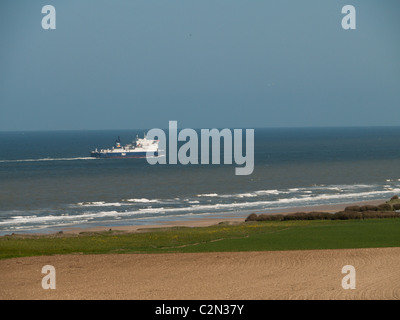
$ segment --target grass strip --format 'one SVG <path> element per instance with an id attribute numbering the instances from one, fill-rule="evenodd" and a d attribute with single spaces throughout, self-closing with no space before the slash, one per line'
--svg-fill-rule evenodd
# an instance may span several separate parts
<path id="1" fill-rule="evenodd" d="M 16 235 L 0 237 L 0 259 L 31 256 L 63 254 L 98 254 L 121 253 L 154 253 L 187 252 L 214 252 L 247 251 L 294 250 L 319 249 L 400 247 L 400 218 L 388 218 L 386 219 L 348 220 L 274 221 L 250 222 L 235 224 L 222 223 L 214 226 L 206 227 L 179 227 L 159 229 L 151 229 L 133 233 L 112 231 L 91 233 L 85 232 L 76 235 L 64 234 L 42 235 Z"/>

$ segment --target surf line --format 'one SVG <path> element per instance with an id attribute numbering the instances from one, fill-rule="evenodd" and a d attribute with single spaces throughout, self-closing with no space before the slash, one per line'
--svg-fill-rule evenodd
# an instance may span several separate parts
<path id="1" fill-rule="evenodd" d="M 154 152 L 147 152 L 146 157 L 148 163 L 152 165 L 159 164 L 171 164 L 173 165 L 178 163 L 183 164 L 210 164 L 210 138 L 211 140 L 211 164 L 221 164 L 221 138 L 223 138 L 223 145 L 224 149 L 223 156 L 223 164 L 227 164 L 231 165 L 233 161 L 240 166 L 235 168 L 235 175 L 250 175 L 254 169 L 254 129 L 246 129 L 245 144 L 245 153 L 243 156 L 243 142 L 242 129 L 233 129 L 233 134 L 231 129 L 226 128 L 221 130 L 215 129 L 200 129 L 200 162 L 199 159 L 199 138 L 198 134 L 194 129 L 186 128 L 178 131 L 177 121 L 169 121 L 168 136 L 168 150 L 167 147 L 167 136 L 163 129 L 153 128 L 147 132 L 147 139 L 159 140 L 159 150 L 158 157 L 154 157 Z M 178 142 L 186 142 L 178 148 Z"/>

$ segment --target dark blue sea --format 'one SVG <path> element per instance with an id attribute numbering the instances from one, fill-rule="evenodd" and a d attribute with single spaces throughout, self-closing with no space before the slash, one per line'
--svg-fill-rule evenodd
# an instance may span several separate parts
<path id="1" fill-rule="evenodd" d="M 146 159 L 93 159 L 88 156 L 91 149 L 111 147 L 118 135 L 123 143 L 129 143 L 138 135 L 142 137 L 144 130 L 31 132 L 0 132 L 0 234 L 35 232 L 55 232 L 71 227 L 82 227 L 156 224 L 162 222 L 207 217 L 245 217 L 252 212 L 270 212 L 297 207 L 345 203 L 368 200 L 387 199 L 400 192 L 400 127 L 373 127 L 369 128 L 327 128 L 255 129 L 255 165 L 253 173 L 247 176 L 235 176 L 236 164 L 228 165 L 149 165 Z"/>

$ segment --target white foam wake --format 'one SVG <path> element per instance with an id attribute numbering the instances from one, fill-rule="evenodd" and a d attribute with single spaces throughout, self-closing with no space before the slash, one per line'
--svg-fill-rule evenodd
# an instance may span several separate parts
<path id="1" fill-rule="evenodd" d="M 0 163 L 4 163 L 23 162 L 32 162 L 51 161 L 66 161 L 85 160 L 93 160 L 97 158 L 91 157 L 76 157 L 74 158 L 49 158 L 31 159 L 25 159 L 7 160 L 0 160 Z"/>

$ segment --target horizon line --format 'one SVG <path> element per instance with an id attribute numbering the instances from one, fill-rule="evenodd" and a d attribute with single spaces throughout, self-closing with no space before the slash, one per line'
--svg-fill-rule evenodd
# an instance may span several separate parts
<path id="1" fill-rule="evenodd" d="M 191 128 L 195 130 L 208 129 L 225 129 L 223 128 L 232 129 L 320 129 L 327 128 L 325 129 L 344 128 L 400 128 L 400 125 L 361 125 L 345 126 L 347 125 L 340 126 L 336 126 L 332 125 L 332 126 L 278 126 L 261 127 L 259 126 L 249 127 L 225 127 Z M 66 132 L 89 131 L 125 131 L 150 130 L 154 128 L 111 128 L 107 129 L 37 129 L 15 130 L 0 130 L 0 133 L 7 133 L 30 132 Z M 178 129 L 185 129 L 189 127 L 179 127 L 178 125 Z M 159 128 L 163 130 L 168 130 L 168 128 Z"/>

